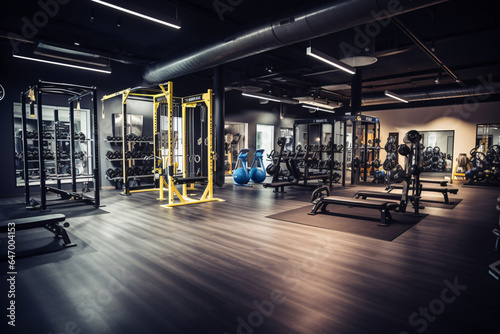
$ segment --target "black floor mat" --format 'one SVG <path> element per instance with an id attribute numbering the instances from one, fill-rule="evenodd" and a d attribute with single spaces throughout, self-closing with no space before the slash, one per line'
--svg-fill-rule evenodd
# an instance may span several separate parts
<path id="1" fill-rule="evenodd" d="M 376 225 L 380 222 L 380 211 L 363 208 L 350 208 L 346 206 L 334 205 L 329 205 L 328 209 L 332 212 L 325 214 L 308 215 L 312 208 L 312 204 L 306 206 L 265 217 L 295 223 L 344 232 L 355 234 L 381 240 L 389 241 L 393 240 L 427 216 L 421 213 L 418 218 L 409 212 L 404 214 L 391 212 L 394 222 L 390 225 L 386 227 Z"/>
<path id="2" fill-rule="evenodd" d="M 448 204 L 446 203 L 442 200 L 441 201 L 435 200 L 429 200 L 421 199 L 420 202 L 422 204 L 426 207 L 438 208 L 449 209 L 453 209 L 464 199 L 450 198 Z"/>
<path id="3" fill-rule="evenodd" d="M 72 243 L 77 245 L 73 247 L 65 247 L 62 238 L 58 238 L 51 232 L 43 228 L 32 228 L 34 229 L 16 231 L 15 236 L 15 260 L 17 264 L 25 264 L 29 263 L 30 266 L 48 263 L 54 263 L 73 257 L 71 256 L 80 255 L 95 251 L 95 249 L 85 242 L 68 232 L 69 237 Z M 4 262 L 8 260 L 7 256 L 8 234 L 3 232 L 0 236 L 0 246 L 2 250 L 0 254 L 0 262 Z"/>

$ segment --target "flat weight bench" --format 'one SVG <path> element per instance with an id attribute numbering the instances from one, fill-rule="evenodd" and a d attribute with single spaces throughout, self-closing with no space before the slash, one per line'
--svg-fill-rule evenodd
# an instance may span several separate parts
<path id="1" fill-rule="evenodd" d="M 328 196 L 330 197 L 323 197 L 313 202 L 314 204 L 313 208 L 309 214 L 309 215 L 313 215 L 317 214 L 319 209 L 323 213 L 329 212 L 326 209 L 327 205 L 332 204 L 349 206 L 350 207 L 359 207 L 373 209 L 378 209 L 381 214 L 381 222 L 377 225 L 382 226 L 389 226 L 393 220 L 389 210 L 395 210 L 399 207 L 399 203 L 394 202 L 390 202 L 367 200 L 338 197 Z"/>
<path id="2" fill-rule="evenodd" d="M 389 193 L 384 192 L 364 191 L 358 191 L 354 196 L 354 198 L 359 199 L 357 198 L 366 199 L 369 197 L 376 198 L 389 199 L 400 200 L 401 198 L 401 194 Z"/>
<path id="3" fill-rule="evenodd" d="M 208 177 L 185 177 L 187 178 L 173 176 L 174 184 L 178 185 L 183 184 L 203 183 L 209 182 L 208 181 Z"/>
<path id="4" fill-rule="evenodd" d="M 316 180 L 320 179 L 324 180 L 324 181 L 329 179 L 330 177 L 330 175 L 328 174 L 318 174 L 316 175 L 312 174 L 314 175 L 310 175 L 306 178 L 309 180 Z"/>
<path id="5" fill-rule="evenodd" d="M 421 177 L 419 181 L 422 183 L 430 183 L 439 184 L 441 186 L 447 186 L 448 184 L 448 180 L 444 180 L 428 179 L 423 179 Z"/>
<path id="6" fill-rule="evenodd" d="M 52 232 L 55 236 L 63 239 L 65 247 L 72 247 L 78 245 L 73 243 L 72 243 L 65 229 L 70 226 L 68 222 L 65 222 L 66 217 L 62 214 L 51 214 L 53 215 L 48 215 L 24 218 L 16 219 L 5 221 L 0 223 L 0 233 L 8 233 L 9 223 L 14 223 L 16 231 L 42 227 Z"/>
<path id="7" fill-rule="evenodd" d="M 457 194 L 459 189 L 455 188 L 426 188 L 422 187 L 420 191 L 435 192 L 440 192 L 443 194 L 445 203 L 450 205 L 448 193 L 449 194 Z M 403 189 L 403 185 L 390 185 L 386 188 L 389 192 L 393 190 L 394 189 Z"/>

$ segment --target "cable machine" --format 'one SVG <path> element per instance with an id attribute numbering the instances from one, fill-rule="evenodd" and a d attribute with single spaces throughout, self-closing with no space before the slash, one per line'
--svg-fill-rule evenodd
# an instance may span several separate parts
<path id="1" fill-rule="evenodd" d="M 168 105 L 168 141 L 167 152 L 168 156 L 167 161 L 168 166 L 167 175 L 169 194 L 168 204 L 161 206 L 167 208 L 177 206 L 223 200 L 213 197 L 214 166 L 215 154 L 213 146 L 214 139 L 213 134 L 213 114 L 212 101 L 213 93 L 210 89 L 205 93 L 182 98 L 182 135 L 183 141 L 182 170 L 182 174 L 177 174 L 178 163 L 175 159 L 174 150 L 175 141 L 174 120 L 174 112 L 172 96 L 169 94 Z M 193 199 L 188 196 L 188 190 L 194 190 L 194 184 L 201 184 L 205 186 L 202 196 L 198 199 Z M 195 123 L 195 116 L 194 109 L 200 109 L 200 122 L 205 125 L 201 127 L 198 134 L 194 127 Z M 193 168 L 194 164 L 199 162 L 201 167 L 199 171 Z M 198 150 L 199 154 L 195 154 L 194 146 L 201 146 L 201 150 Z M 181 184 L 182 190 L 180 191 L 175 187 Z M 176 197 L 180 202 L 175 201 Z M 188 133 L 188 124 L 189 128 L 190 133 Z M 206 112 L 202 111 L 204 107 Z"/>
<path id="2" fill-rule="evenodd" d="M 25 191 L 25 200 L 28 207 L 34 207 L 31 203 L 29 178 L 26 103 L 30 105 L 30 114 L 37 117 L 37 135 L 38 165 L 40 184 L 40 196 L 39 207 L 42 211 L 47 209 L 47 192 L 54 192 L 63 199 L 68 199 L 82 201 L 88 204 L 93 204 L 97 209 L 100 205 L 100 189 L 97 110 L 97 87 L 84 86 L 71 84 L 50 82 L 40 80 L 21 94 L 22 116 L 22 131 Z M 44 154 L 44 144 L 47 140 L 43 135 L 48 132 L 43 123 L 43 95 L 60 95 L 68 97 L 69 111 L 69 131 L 64 138 L 59 136 L 59 111 L 54 109 L 54 128 L 49 130 L 54 132 L 54 137 L 56 148 L 60 141 L 69 141 L 69 153 L 67 159 L 70 164 L 70 174 L 62 176 L 56 163 L 56 175 L 48 175 L 46 168 L 46 158 Z M 81 100 L 90 96 L 90 130 L 90 136 L 75 136 L 75 101 L 79 110 Z M 93 166 L 87 166 L 88 175 L 77 175 L 75 160 L 83 158 L 75 150 L 75 141 L 87 143 L 91 152 L 84 160 Z M 85 192 L 90 192 L 88 185 L 89 180 L 93 181 L 94 192 L 93 196 L 77 192 L 77 184 L 83 182 Z M 48 178 L 58 181 L 56 187 L 48 186 L 46 182 Z M 69 181 L 71 190 L 62 189 L 62 181 Z M 57 163 L 58 156 L 56 153 L 55 158 Z"/>

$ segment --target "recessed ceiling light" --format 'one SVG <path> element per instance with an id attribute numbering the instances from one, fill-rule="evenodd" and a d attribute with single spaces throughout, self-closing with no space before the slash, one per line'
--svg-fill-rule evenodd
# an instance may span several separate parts
<path id="1" fill-rule="evenodd" d="M 341 70 L 350 74 L 355 74 L 355 70 L 354 68 L 331 57 L 319 51 L 314 49 L 311 47 L 307 47 L 306 52 L 306 54 L 315 58 L 331 65 Z"/>
<path id="2" fill-rule="evenodd" d="M 409 103 L 409 101 L 401 96 L 393 92 L 387 90 L 383 93 L 387 96 L 397 100 L 405 103 Z"/>

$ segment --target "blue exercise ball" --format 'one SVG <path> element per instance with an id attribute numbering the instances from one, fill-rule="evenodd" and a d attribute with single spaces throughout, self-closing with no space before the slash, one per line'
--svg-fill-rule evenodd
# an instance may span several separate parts
<path id="1" fill-rule="evenodd" d="M 236 183 L 241 184 L 246 184 L 249 182 L 250 178 L 249 174 L 242 168 L 240 168 L 233 171 L 233 178 Z"/>
<path id="2" fill-rule="evenodd" d="M 250 172 L 250 177 L 253 182 L 260 183 L 264 181 L 266 177 L 266 173 L 263 169 L 257 168 L 252 168 Z"/>

